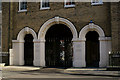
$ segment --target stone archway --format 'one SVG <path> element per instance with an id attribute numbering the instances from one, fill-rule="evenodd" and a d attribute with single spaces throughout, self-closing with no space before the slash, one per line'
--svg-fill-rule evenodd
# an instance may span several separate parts
<path id="1" fill-rule="evenodd" d="M 105 34 L 101 27 L 98 27 L 100 26 L 93 24 L 95 23 L 89 23 L 91 24 L 84 26 L 86 27 L 83 27 L 79 34 L 79 40 L 76 42 L 74 43 L 76 44 L 75 47 L 77 47 L 76 50 L 76 52 L 74 56 L 74 66 L 77 67 L 86 67 L 85 56 L 86 51 L 85 50 L 85 45 L 86 37 L 85 39 L 86 34 L 90 31 L 96 31 L 99 35 L 99 43 L 100 41 L 99 45 L 100 43 L 99 49 L 100 47 L 100 58 L 99 67 L 106 67 L 108 63 L 108 54 L 110 50 L 111 52 L 111 38 L 109 37 L 105 37 Z"/>
<path id="2" fill-rule="evenodd" d="M 85 35 L 86 37 L 86 34 L 90 31 L 96 31 L 99 35 L 100 38 L 105 37 L 105 34 L 101 27 L 98 27 L 100 26 L 93 24 L 95 23 L 89 23 L 91 24 L 87 25 L 83 28 L 82 29 L 79 34 L 79 38 L 82 40 L 86 40 Z"/>
<path id="3" fill-rule="evenodd" d="M 24 65 L 24 38 L 26 34 L 32 34 L 33 38 L 34 46 L 34 56 L 36 54 L 35 49 L 36 45 L 35 44 L 36 39 L 37 41 L 37 36 L 33 29 L 29 28 L 30 27 L 26 27 L 22 29 L 19 33 L 17 37 L 17 40 L 12 40 L 13 46 L 12 52 L 11 50 L 10 53 L 11 51 L 10 56 L 10 65 Z M 35 61 L 35 58 L 34 59 Z M 33 61 L 33 63 L 34 63 L 34 62 Z"/>
<path id="4" fill-rule="evenodd" d="M 40 29 L 38 36 L 39 42 L 40 40 L 40 45 L 39 50 L 40 48 L 40 54 L 37 54 L 39 57 L 40 55 L 40 66 L 45 66 L 45 37 L 46 33 L 51 26 L 55 24 L 63 24 L 67 26 L 71 31 L 73 35 L 73 39 L 71 40 L 77 39 L 78 35 L 77 36 L 77 31 L 74 25 L 68 20 L 63 18 L 57 17 L 50 19 L 44 23 Z M 74 48 L 73 50 L 73 55 L 74 53 Z M 39 62 L 35 62 L 38 63 L 39 63 Z M 74 44 L 73 45 L 74 47 Z M 37 58 L 37 57 L 36 56 L 36 58 Z M 38 60 L 37 59 L 37 61 L 38 61 Z"/>

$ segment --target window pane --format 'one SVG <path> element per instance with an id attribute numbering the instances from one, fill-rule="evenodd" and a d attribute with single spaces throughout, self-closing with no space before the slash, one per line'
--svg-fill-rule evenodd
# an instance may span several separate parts
<path id="1" fill-rule="evenodd" d="M 74 0 L 71 0 L 71 4 L 74 5 L 75 4 Z"/>
<path id="2" fill-rule="evenodd" d="M 74 0 L 66 0 L 66 5 L 74 5 L 75 4 Z"/>
<path id="3" fill-rule="evenodd" d="M 27 8 L 27 2 L 25 0 L 24 2 L 20 2 L 20 10 L 26 10 Z"/>
<path id="4" fill-rule="evenodd" d="M 101 0 L 92 0 L 92 3 L 101 3 L 103 1 Z"/>
<path id="5" fill-rule="evenodd" d="M 92 0 L 92 3 L 96 3 L 96 0 Z"/>
<path id="6" fill-rule="evenodd" d="M 49 0 L 43 0 L 42 3 L 42 7 L 49 7 Z"/>

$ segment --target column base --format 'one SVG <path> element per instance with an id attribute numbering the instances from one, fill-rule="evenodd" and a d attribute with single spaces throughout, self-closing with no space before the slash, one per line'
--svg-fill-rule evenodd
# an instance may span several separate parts
<path id="1" fill-rule="evenodd" d="M 40 61 L 33 61 L 33 65 L 36 66 L 40 66 Z"/>

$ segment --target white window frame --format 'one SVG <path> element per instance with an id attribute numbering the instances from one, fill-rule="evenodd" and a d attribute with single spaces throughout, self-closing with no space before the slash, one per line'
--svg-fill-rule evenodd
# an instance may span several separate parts
<path id="1" fill-rule="evenodd" d="M 50 9 L 50 6 L 49 7 L 42 7 L 42 2 L 43 2 L 43 0 L 41 0 L 40 10 L 44 10 L 44 9 Z M 50 5 L 50 4 L 49 5 Z"/>
<path id="2" fill-rule="evenodd" d="M 19 11 L 17 12 L 26 12 L 28 10 L 26 9 L 21 10 L 21 2 L 26 1 L 28 0 L 19 0 Z"/>
<path id="3" fill-rule="evenodd" d="M 102 0 L 99 0 L 97 3 L 97 0 L 91 0 L 91 5 L 98 5 L 103 4 Z M 95 2 L 94 3 L 94 1 L 95 1 Z"/>
<path id="4" fill-rule="evenodd" d="M 64 7 L 75 7 L 75 4 L 70 5 L 66 5 L 67 1 L 68 0 L 65 0 L 64 5 Z M 71 0 L 71 1 L 72 1 L 73 0 Z"/>

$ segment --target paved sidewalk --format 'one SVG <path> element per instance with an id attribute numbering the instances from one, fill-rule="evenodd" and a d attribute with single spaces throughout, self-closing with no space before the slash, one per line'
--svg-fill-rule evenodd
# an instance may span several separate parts
<path id="1" fill-rule="evenodd" d="M 67 73 L 77 75 L 90 75 L 103 76 L 107 76 L 116 77 L 120 77 L 120 71 L 107 71 L 106 68 L 70 68 L 65 70 L 64 69 L 64 73 Z"/>
<path id="2" fill-rule="evenodd" d="M 35 67 L 19 66 L 5 66 L 2 71 L 3 77 L 4 79 L 11 78 L 89 78 L 87 79 L 92 78 L 120 78 L 120 72 L 118 71 L 106 71 L 106 69 L 104 68 L 70 68 L 66 69 L 58 68 L 47 68 Z"/>
<path id="3" fill-rule="evenodd" d="M 41 68 L 42 67 L 38 67 L 26 66 L 5 66 L 3 69 L 3 71 L 22 71 L 35 70 L 40 70 Z"/>

